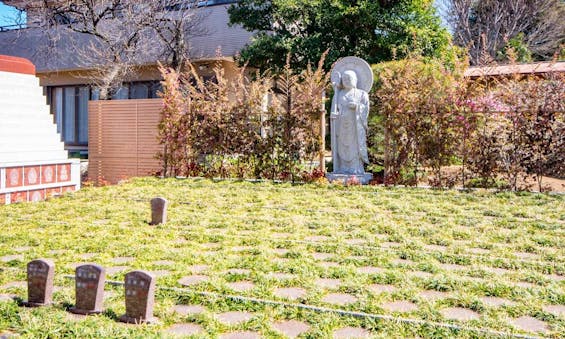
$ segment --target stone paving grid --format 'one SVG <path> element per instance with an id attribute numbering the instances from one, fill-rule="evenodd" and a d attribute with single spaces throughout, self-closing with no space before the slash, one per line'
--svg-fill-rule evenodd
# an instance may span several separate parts
<path id="1" fill-rule="evenodd" d="M 283 280 L 296 280 L 300 277 L 283 271 L 294 263 L 294 258 L 285 256 L 290 252 L 309 252 L 315 257 L 311 267 L 318 267 L 319 281 L 339 280 L 341 276 L 332 274 L 343 270 L 356 271 L 371 278 L 400 269 L 405 272 L 422 272 L 417 270 L 419 263 L 425 261 L 419 258 L 413 260 L 397 257 L 393 251 L 379 253 L 378 258 L 385 257 L 385 260 L 375 260 L 376 256 L 350 255 L 351 260 L 347 261 L 337 252 L 332 252 L 316 257 L 320 246 L 338 244 L 347 244 L 354 246 L 363 243 L 379 244 L 374 238 L 362 239 L 357 236 L 350 239 L 344 239 L 328 236 L 313 235 L 306 240 L 320 242 L 320 244 L 304 244 L 296 246 L 292 244 L 284 248 L 284 240 L 268 249 L 263 243 L 260 247 L 260 253 L 271 253 L 276 256 L 283 256 L 286 261 L 279 261 L 274 268 L 283 272 L 270 272 L 260 271 L 259 275 L 264 274 L 276 280 L 279 285 L 287 285 Z M 478 268 L 485 273 L 481 283 L 488 282 L 489 278 L 496 277 L 504 284 L 530 289 L 541 289 L 562 280 L 563 276 L 555 274 L 541 274 L 546 280 L 539 284 L 532 284 L 521 280 L 527 275 L 519 270 L 473 264 L 466 264 L 444 263 L 436 261 L 434 269 L 430 272 L 430 276 L 423 275 L 409 280 L 413 282 L 419 282 L 422 278 L 441 277 L 444 272 L 457 271 L 463 272 L 460 276 L 462 281 L 477 281 L 469 272 Z M 210 269 L 202 262 L 195 262 L 194 265 L 181 268 L 173 266 L 170 270 L 187 274 L 194 273 L 203 273 L 204 279 L 222 277 L 226 270 L 221 271 L 214 267 Z M 519 301 L 502 298 L 484 296 L 480 301 L 487 307 L 506 307 L 520 305 Z M 225 244 L 216 252 L 223 253 L 238 250 L 251 251 L 255 248 L 240 238 L 241 245 L 230 246 Z M 428 247 L 429 253 L 449 251 L 463 243 L 449 246 L 429 245 L 439 247 Z M 313 281 L 314 285 L 323 289 L 326 296 L 335 289 L 341 290 L 341 283 L 334 286 L 324 286 Z M 382 242 L 384 249 L 404 248 L 404 244 L 394 241 Z M 546 312 L 559 315 L 563 312 L 558 305 L 543 305 Z M 488 258 L 489 250 L 482 249 L 476 250 L 470 247 L 467 253 Z M 403 301 L 389 296 L 396 291 L 392 289 L 378 293 L 384 294 L 389 303 Z M 242 270 L 234 274 L 242 274 L 248 277 L 251 273 L 258 274 L 253 270 L 247 272 L 248 268 L 232 268 L 232 270 Z M 518 259 L 522 259 L 526 262 L 534 257 L 517 251 L 515 255 Z M 527 330 L 527 321 L 518 321 L 514 319 L 510 321 L 512 325 L 526 323 L 522 329 Z M 458 298 L 458 296 L 447 295 L 432 298 L 440 301 L 449 298 Z M 306 296 L 317 288 L 309 286 L 304 286 Z M 545 329 L 545 325 L 533 322 L 528 318 L 523 318 L 535 324 L 537 329 Z M 543 255 L 535 255 L 536 260 L 543 260 Z M 247 253 L 237 253 L 241 256 L 251 256 Z M 359 264 L 371 264 L 375 266 L 359 266 Z M 363 261 L 365 256 L 368 262 L 357 263 L 357 261 Z M 226 285 L 239 283 L 231 280 Z M 214 251 L 214 246 L 204 246 Z M 259 283 L 250 279 L 249 283 L 254 284 Z M 561 290 L 564 286 L 560 284 L 556 287 Z M 420 300 L 416 299 L 416 305 L 421 305 Z M 420 294 L 425 290 L 420 287 Z M 25 252 L 20 249 L 14 252 Z M 134 261 L 127 259 L 128 263 Z M 329 264 L 323 264 L 322 260 Z M 383 305 L 388 303 L 384 300 Z M 5 288 L 5 284 L 0 287 Z"/>

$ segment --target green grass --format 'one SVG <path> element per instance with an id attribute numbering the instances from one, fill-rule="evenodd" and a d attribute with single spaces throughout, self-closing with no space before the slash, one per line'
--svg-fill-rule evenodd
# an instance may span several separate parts
<path id="1" fill-rule="evenodd" d="M 19 247 L 31 246 L 21 252 L 25 259 L 0 263 L 0 294 L 14 294 L 25 300 L 26 288 L 3 286 L 10 282 L 25 280 L 25 265 L 29 260 L 47 257 L 56 260 L 55 306 L 35 309 L 20 308 L 15 302 L 0 302 L 0 333 L 9 331 L 25 337 L 134 337 L 167 337 L 165 329 L 175 322 L 194 322 L 200 324 L 211 338 L 236 329 L 254 330 L 266 337 L 281 338 L 271 325 L 273 320 L 296 319 L 310 323 L 311 330 L 302 337 L 319 338 L 330 337 L 335 329 L 346 326 L 362 326 L 378 337 L 492 337 L 470 329 L 452 330 L 430 325 L 413 325 L 396 321 L 352 317 L 295 308 L 232 300 L 222 295 L 237 294 L 268 300 L 281 300 L 272 294 L 276 287 L 302 287 L 308 292 L 298 303 L 442 323 L 460 324 L 465 327 L 524 334 L 510 323 L 510 319 L 527 315 L 546 322 L 553 337 L 565 333 L 565 317 L 547 311 L 545 305 L 565 305 L 565 282 L 561 279 L 565 273 L 565 196 L 508 193 L 441 191 L 415 189 L 300 185 L 198 180 L 163 180 L 145 177 L 117 186 L 84 189 L 77 193 L 41 203 L 0 206 L 0 257 L 16 254 Z M 66 311 L 74 302 L 74 281 L 63 276 L 75 273 L 70 264 L 80 262 L 81 253 L 100 253 L 91 260 L 106 267 L 115 266 L 111 258 L 132 255 L 136 261 L 127 264 L 131 269 L 160 270 L 153 261 L 168 260 L 176 262 L 168 276 L 158 278 L 155 315 L 161 319 L 161 325 L 127 326 L 115 321 L 125 310 L 122 286 L 106 286 L 114 294 L 105 301 L 105 313 L 82 321 L 70 320 Z M 337 291 L 355 295 L 359 302 L 341 307 L 322 302 L 323 296 L 333 292 L 316 284 L 317 278 L 339 278 L 343 282 Z M 207 264 L 209 280 L 185 291 L 171 290 L 182 276 L 190 275 L 189 265 Z M 150 218 L 149 199 L 162 195 L 170 201 L 168 224 L 156 227 L 147 225 Z M 213 314 L 233 310 L 255 311 L 254 318 L 240 325 L 229 327 L 219 322 Z M 457 306 L 472 309 L 480 314 L 480 319 L 462 323 L 444 318 L 440 310 Z M 206 305 L 207 311 L 200 315 L 182 316 L 172 312 L 171 307 L 177 303 Z M 413 301 L 419 309 L 406 313 L 387 312 L 381 305 L 396 300 Z M 250 292 L 237 293 L 229 289 L 227 282 L 251 280 L 256 286 Z M 431 303 L 417 295 L 424 290 L 450 291 L 450 296 Z M 485 296 L 497 296 L 513 301 L 511 306 L 490 307 L 480 300 Z M 331 253 L 336 267 L 325 267 L 311 256 L 315 252 Z M 398 289 L 391 293 L 376 294 L 367 287 L 374 283 L 395 285 Z M 385 270 L 377 274 L 359 274 L 357 267 L 374 266 Z M 291 280 L 279 280 L 270 276 L 271 271 L 295 274 Z M 229 268 L 251 269 L 249 274 L 226 274 Z M 463 270 L 448 269 L 440 264 L 464 265 Z M 107 279 L 123 281 L 124 271 Z M 288 254 L 276 254 L 276 248 L 288 249 Z M 213 296 L 202 296 L 201 291 L 214 292 Z M 49 250 L 62 250 L 61 254 L 50 254 Z M 428 272 L 427 277 L 413 272 Z M 508 271 L 493 272 L 494 267 Z"/>

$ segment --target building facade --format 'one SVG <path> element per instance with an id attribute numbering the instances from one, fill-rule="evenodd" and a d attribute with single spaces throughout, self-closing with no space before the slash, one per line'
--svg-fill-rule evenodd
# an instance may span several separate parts
<path id="1" fill-rule="evenodd" d="M 42 28 L 41 17 L 36 8 L 37 1 L 23 0 L 8 0 L 3 2 L 27 12 L 27 27 L 19 29 L 0 31 L 0 54 L 22 57 L 31 60 L 36 66 L 38 76 L 43 87 L 47 102 L 51 108 L 51 114 L 67 150 L 72 154 L 86 157 L 88 153 L 88 101 L 100 99 L 100 93 L 91 81 L 93 69 L 76 55 L 64 52 L 73 50 L 73 44 L 86 44 L 91 43 L 88 37 L 77 35 L 62 36 L 55 46 L 49 46 L 49 33 Z M 236 0 L 210 0 L 199 2 L 194 10 L 205 12 L 200 23 L 205 34 L 193 36 L 187 43 L 191 45 L 189 59 L 203 76 L 211 76 L 213 66 L 220 62 L 228 77 L 235 72 L 235 55 L 252 39 L 252 34 L 241 27 L 228 25 L 229 19 L 227 8 Z M 161 76 L 158 69 L 159 57 L 140 60 L 123 84 L 108 95 L 108 100 L 148 99 L 157 98 L 161 86 Z M 179 10 L 185 10 L 183 1 L 170 3 L 164 10 L 173 13 Z"/>

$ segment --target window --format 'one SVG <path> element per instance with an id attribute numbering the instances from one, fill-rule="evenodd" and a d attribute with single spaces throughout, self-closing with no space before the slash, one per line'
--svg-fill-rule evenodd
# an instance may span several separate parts
<path id="1" fill-rule="evenodd" d="M 90 100 L 90 89 L 86 86 L 66 86 L 64 87 L 52 87 L 50 90 L 50 97 L 51 111 L 54 116 L 54 121 L 57 125 L 57 130 L 61 135 L 66 146 L 86 146 L 88 143 L 88 100 Z"/>
<path id="2" fill-rule="evenodd" d="M 88 100 L 100 100 L 100 90 L 84 85 L 80 86 L 67 86 L 49 87 L 47 91 L 52 114 L 58 130 L 66 147 L 73 148 L 86 149 L 88 145 Z M 153 98 L 158 98 L 158 92 L 162 90 L 161 82 L 157 81 L 148 81 L 144 82 L 134 82 L 125 84 L 112 93 L 110 100 L 144 99 Z"/>

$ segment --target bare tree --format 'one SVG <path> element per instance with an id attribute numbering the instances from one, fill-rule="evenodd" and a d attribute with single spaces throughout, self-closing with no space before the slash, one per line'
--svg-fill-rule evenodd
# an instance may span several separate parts
<path id="1" fill-rule="evenodd" d="M 455 43 L 469 49 L 469 53 L 471 64 L 479 65 L 488 63 L 496 59 L 498 54 L 505 49 L 511 39 L 523 39 L 522 43 L 526 46 L 536 59 L 547 60 L 552 58 L 554 54 L 558 52 L 565 40 L 565 2 L 561 0 L 445 0 L 447 20 L 451 27 Z"/>
<path id="2" fill-rule="evenodd" d="M 198 0 L 157 0 L 145 1 L 123 0 L 44 0 L 32 2 L 28 9 L 35 20 L 34 25 L 43 29 L 48 36 L 51 52 L 74 53 L 74 57 L 80 64 L 80 68 L 89 69 L 88 79 L 100 89 L 101 97 L 106 97 L 112 89 L 119 87 L 137 66 L 160 62 L 178 70 L 189 56 L 191 38 L 207 34 L 201 24 L 206 14 L 204 10 L 200 9 Z"/>

